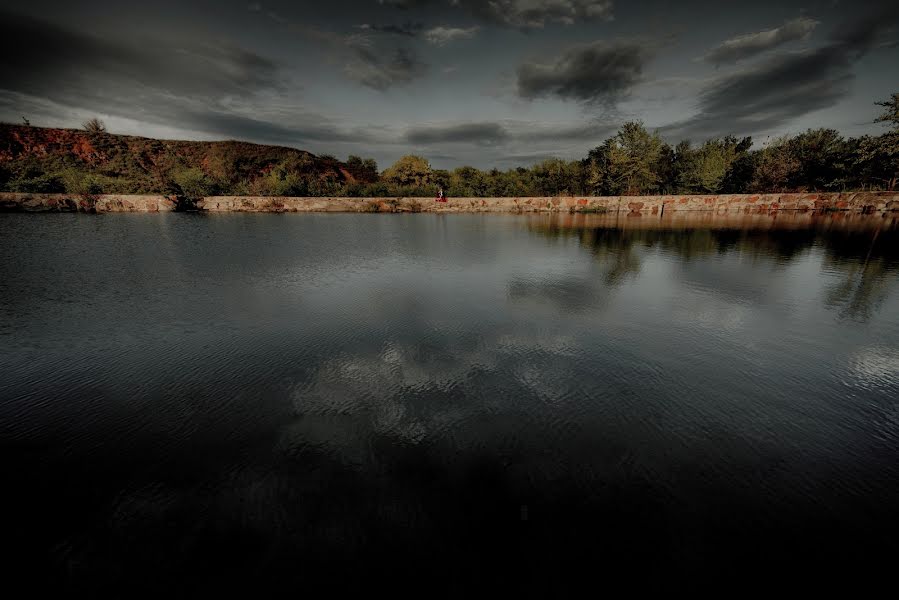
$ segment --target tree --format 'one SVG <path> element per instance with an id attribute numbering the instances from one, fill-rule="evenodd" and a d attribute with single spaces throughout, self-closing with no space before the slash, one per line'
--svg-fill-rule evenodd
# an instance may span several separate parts
<path id="1" fill-rule="evenodd" d="M 847 167 L 847 144 L 837 130 L 820 128 L 814 130 L 810 129 L 790 139 L 791 152 L 799 164 L 798 172 L 790 187 L 815 191 L 841 188 L 845 180 Z"/>
<path id="2" fill-rule="evenodd" d="M 753 143 L 752 138 L 747 136 L 741 139 L 734 147 L 734 156 L 729 169 L 721 185 L 720 192 L 729 194 L 740 193 L 746 193 L 749 189 L 754 175 L 756 162 L 755 153 L 750 151 Z"/>
<path id="3" fill-rule="evenodd" d="M 884 107 L 885 111 L 875 119 L 874 123 L 882 122 L 892 124 L 892 132 L 899 132 L 899 93 L 893 93 L 890 100 L 883 102 L 875 102 L 876 105 Z"/>
<path id="4" fill-rule="evenodd" d="M 377 165 L 374 159 L 363 159 L 355 155 L 350 155 L 347 160 L 346 164 L 348 172 L 358 181 L 364 183 L 373 183 L 377 181 L 379 176 Z"/>
<path id="5" fill-rule="evenodd" d="M 573 195 L 582 191 L 584 177 L 582 164 L 578 161 L 566 161 L 562 159 L 555 158 L 545 160 L 532 167 L 533 184 L 538 195 L 547 196 Z"/>
<path id="6" fill-rule="evenodd" d="M 710 193 L 720 193 L 727 187 L 736 187 L 736 175 L 733 171 L 734 166 L 740 158 L 747 154 L 752 142 L 748 137 L 738 141 L 735 136 L 727 136 L 723 138 L 707 140 L 700 148 L 693 150 L 688 145 L 683 147 L 679 146 L 681 157 L 678 179 L 678 188 L 687 192 Z"/>
<path id="7" fill-rule="evenodd" d="M 801 165 L 793 154 L 789 138 L 785 136 L 773 140 L 758 152 L 756 166 L 751 186 L 752 191 L 764 193 L 788 191 L 791 182 L 795 181 L 800 171 Z"/>
<path id="8" fill-rule="evenodd" d="M 204 197 L 212 195 L 216 192 L 214 181 L 204 172 L 200 169 L 195 167 L 186 168 L 182 167 L 173 171 L 171 175 L 171 181 L 173 185 L 172 191 L 179 201 L 179 207 L 184 200 L 186 206 L 191 206 L 195 205 L 196 201 Z"/>
<path id="9" fill-rule="evenodd" d="M 446 191 L 449 196 L 462 197 L 479 197 L 487 195 L 487 186 L 484 175 L 480 170 L 470 166 L 463 166 L 455 169 L 451 172 L 448 189 Z"/>
<path id="10" fill-rule="evenodd" d="M 105 125 L 103 121 L 98 118 L 94 117 L 83 122 L 83 128 L 88 132 L 94 134 L 105 133 L 107 130 Z"/>
<path id="11" fill-rule="evenodd" d="M 892 128 L 888 132 L 873 139 L 863 150 L 863 158 L 872 161 L 874 168 L 874 177 L 882 181 L 890 191 L 894 190 L 899 180 L 899 93 L 893 93 L 889 101 L 875 103 L 880 106 L 884 106 L 885 110 L 875 121 L 890 124 Z"/>
<path id="12" fill-rule="evenodd" d="M 389 184 L 400 186 L 422 187 L 430 184 L 431 166 L 425 158 L 413 155 L 406 155 L 401 158 L 391 166 L 384 170 L 382 174 L 382 179 Z"/>
<path id="13" fill-rule="evenodd" d="M 588 157 L 586 182 L 592 193 L 612 195 L 626 194 L 635 195 L 658 192 L 661 182 L 659 174 L 663 153 L 664 143 L 658 133 L 650 134 L 641 121 L 632 121 L 624 124 L 615 136 L 606 140 L 603 144 L 591 151 Z"/>

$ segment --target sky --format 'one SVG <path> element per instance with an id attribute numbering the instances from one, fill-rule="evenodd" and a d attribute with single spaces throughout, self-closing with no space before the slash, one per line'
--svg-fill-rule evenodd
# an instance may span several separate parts
<path id="1" fill-rule="evenodd" d="M 529 165 L 549 157 L 581 158 L 629 120 L 641 120 L 671 143 L 728 135 L 751 135 L 758 146 L 773 137 L 819 127 L 832 127 L 847 135 L 876 134 L 885 128 L 872 122 L 882 109 L 874 104 L 899 91 L 899 3 L 893 1 L 791 0 L 740 2 L 600 0 L 334 0 L 320 1 L 160 0 L 138 2 L 99 0 L 4 0 L 0 8 L 0 121 L 52 127 L 77 127 L 90 116 L 103 119 L 111 132 L 174 139 L 234 139 L 291 146 L 344 159 L 351 154 L 375 158 L 382 169 L 409 152 L 425 156 L 438 169 L 465 165 L 502 169 Z"/>

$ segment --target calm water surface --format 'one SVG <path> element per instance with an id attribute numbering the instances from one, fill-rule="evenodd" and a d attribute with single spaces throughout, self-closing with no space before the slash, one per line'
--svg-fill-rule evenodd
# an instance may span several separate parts
<path id="1" fill-rule="evenodd" d="M 0 450 L 5 546 L 16 557 L 5 566 L 32 586 L 116 596 L 290 590 L 293 594 L 379 590 L 426 597 L 492 591 L 549 597 L 586 584 L 597 595 L 620 583 L 631 588 L 744 590 L 868 585 L 891 576 L 899 554 L 899 228 L 896 217 L 832 215 L 622 217 L 471 215 L 6 215 L 0 215 Z"/>

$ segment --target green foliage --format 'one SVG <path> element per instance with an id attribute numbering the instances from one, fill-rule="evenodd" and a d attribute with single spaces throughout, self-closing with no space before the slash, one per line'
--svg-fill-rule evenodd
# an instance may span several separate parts
<path id="1" fill-rule="evenodd" d="M 676 183 L 674 187 L 678 192 L 689 193 L 714 194 L 723 192 L 728 188 L 738 188 L 749 181 L 751 174 L 738 170 L 750 168 L 751 163 L 744 160 L 752 143 L 751 138 L 744 138 L 738 141 L 733 135 L 724 138 L 707 140 L 700 148 L 692 149 L 688 142 L 679 144 L 676 150 Z"/>
<path id="2" fill-rule="evenodd" d="M 445 191 L 446 195 L 456 197 L 481 197 L 486 196 L 487 184 L 484 174 L 479 170 L 470 166 L 463 166 L 455 169 L 450 173 L 448 185 Z"/>
<path id="3" fill-rule="evenodd" d="M 789 143 L 792 156 L 799 164 L 798 170 L 790 184 L 791 188 L 807 190 L 826 190 L 841 189 L 845 184 L 849 161 L 846 142 L 836 130 L 823 128 L 814 130 L 810 129 L 790 139 Z"/>
<path id="4" fill-rule="evenodd" d="M 103 183 L 100 176 L 70 168 L 63 172 L 61 176 L 65 189 L 65 193 L 86 197 L 98 195 L 104 193 Z"/>
<path id="5" fill-rule="evenodd" d="M 658 133 L 650 134 L 645 128 L 642 122 L 633 121 L 624 124 L 617 134 L 589 152 L 586 179 L 587 187 L 596 195 L 633 195 L 657 193 L 662 186 L 660 167 L 667 155 L 662 150 L 665 145 Z"/>
<path id="6" fill-rule="evenodd" d="M 374 159 L 363 159 L 354 155 L 350 155 L 346 162 L 346 167 L 350 174 L 360 183 L 373 183 L 378 181 L 379 175 L 377 164 Z"/>
<path id="7" fill-rule="evenodd" d="M 561 159 L 546 159 L 532 168 L 533 186 L 540 196 L 552 196 L 573 195 L 577 193 L 583 188 L 584 172 L 582 164 L 578 161 L 565 161 Z"/>
<path id="8" fill-rule="evenodd" d="M 724 137 L 707 140 L 695 147 L 685 140 L 672 147 L 638 121 L 626 122 L 619 131 L 591 150 L 583 160 L 548 159 L 527 168 L 481 170 L 468 165 L 451 170 L 434 169 L 424 157 L 406 155 L 379 174 L 376 161 L 351 155 L 344 164 L 332 156 L 315 156 L 297 149 L 233 142 L 185 142 L 153 140 L 108 134 L 98 118 L 85 122 L 85 131 L 53 130 L 0 123 L 0 150 L 5 158 L 0 165 L 1 190 L 37 193 L 65 192 L 85 196 L 107 193 L 166 193 L 192 201 L 213 194 L 281 196 L 434 197 L 441 188 L 448 197 L 672 194 L 683 193 L 728 193 L 879 189 L 895 189 L 899 176 L 899 94 L 893 94 L 888 101 L 876 103 L 885 109 L 876 120 L 890 127 L 883 135 L 844 138 L 834 129 L 816 129 L 780 138 L 753 149 L 751 138 Z M 38 153 L 25 148 L 42 148 Z"/>
<path id="9" fill-rule="evenodd" d="M 383 181 L 390 185 L 417 187 L 421 187 L 430 184 L 431 168 L 429 163 L 425 158 L 412 155 L 406 155 L 401 158 L 390 167 L 384 170 L 381 176 Z"/>
<path id="10" fill-rule="evenodd" d="M 185 198 L 192 201 L 198 200 L 206 196 L 214 195 L 217 192 L 215 182 L 207 174 L 200 169 L 195 167 L 182 167 L 173 171 L 171 175 L 171 180 L 174 185 L 174 191 L 176 196 Z"/>
<path id="11" fill-rule="evenodd" d="M 789 138 L 785 136 L 773 140 L 758 152 L 755 171 L 750 187 L 751 192 L 784 192 L 790 190 L 790 183 L 798 178 L 801 172 L 801 165 L 795 156 Z"/>
<path id="12" fill-rule="evenodd" d="M 8 191 L 16 192 L 35 193 L 61 193 L 65 192 L 65 186 L 58 174 L 52 173 L 46 174 L 42 173 L 34 176 L 26 176 L 20 175 L 11 177 L 6 185 Z"/>

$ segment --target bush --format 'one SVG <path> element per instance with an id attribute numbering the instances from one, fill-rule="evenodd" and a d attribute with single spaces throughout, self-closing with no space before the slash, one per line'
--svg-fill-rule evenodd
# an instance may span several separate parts
<path id="1" fill-rule="evenodd" d="M 11 178 L 7 184 L 8 189 L 13 192 L 32 193 L 63 193 L 66 191 L 65 186 L 61 178 L 58 174 L 53 173 L 51 174 L 41 174 L 34 176 L 22 175 Z"/>
<path id="2" fill-rule="evenodd" d="M 94 117 L 83 122 L 83 128 L 88 132 L 93 134 L 102 133 L 106 133 L 107 130 L 104 122 L 98 118 Z"/>
<path id="3" fill-rule="evenodd" d="M 408 155 L 401 158 L 385 170 L 382 174 L 382 180 L 391 185 L 399 186 L 418 187 L 425 186 L 430 183 L 431 169 L 429 162 L 423 157 Z"/>
<path id="4" fill-rule="evenodd" d="M 104 193 L 103 186 L 100 177 L 74 169 L 68 169 L 62 173 L 61 177 L 65 188 L 65 193 L 76 195 L 83 197 L 95 196 Z"/>
<path id="5" fill-rule="evenodd" d="M 197 167 L 176 169 L 171 175 L 171 180 L 175 187 L 175 195 L 195 202 L 204 197 L 213 195 L 217 192 L 215 183 L 208 175 Z"/>

